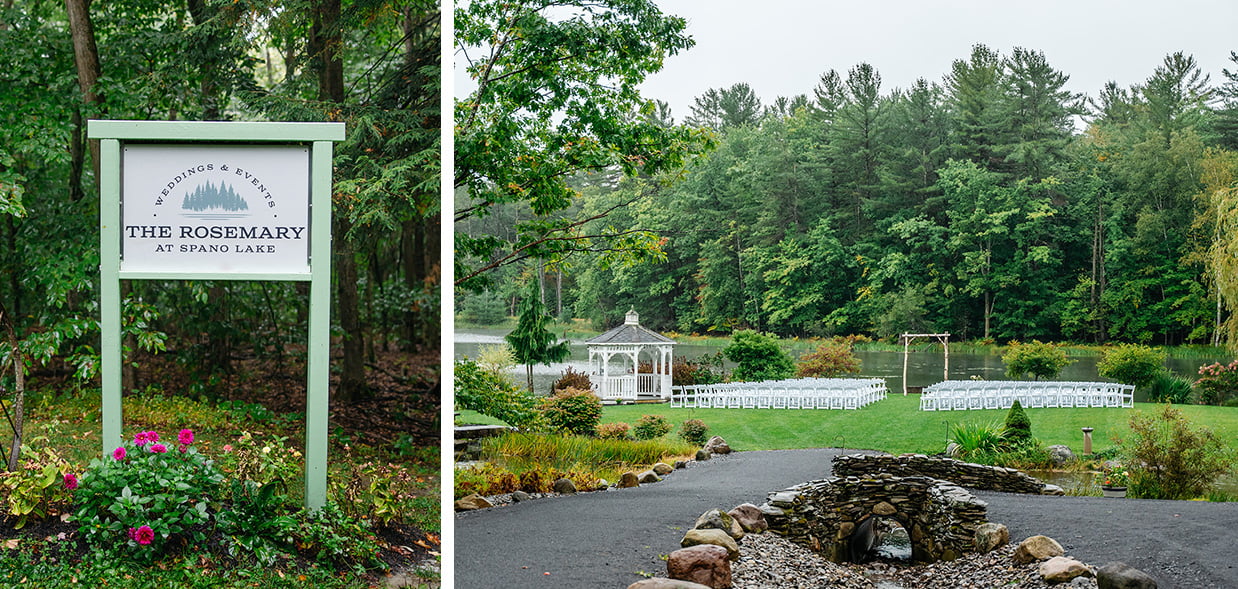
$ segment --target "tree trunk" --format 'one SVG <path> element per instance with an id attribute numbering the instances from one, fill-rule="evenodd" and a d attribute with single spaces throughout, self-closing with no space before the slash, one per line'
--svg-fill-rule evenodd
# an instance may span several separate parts
<path id="1" fill-rule="evenodd" d="M 17 469 L 21 451 L 24 427 L 24 360 L 18 343 L 14 326 L 11 319 L 11 315 L 7 313 L 2 303 L 0 303 L 0 324 L 10 349 L 10 359 L 13 365 L 15 384 L 12 406 L 11 422 L 13 433 L 7 467 L 8 471 L 13 471 Z M 0 370 L 0 378 L 4 372 Z"/>
<path id="2" fill-rule="evenodd" d="M 96 111 L 102 106 L 103 96 L 97 93 L 96 85 L 101 73 L 98 51 L 89 10 L 91 0 L 65 0 L 74 52 L 74 56 L 83 103 L 87 106 L 87 114 L 99 115 L 103 112 L 91 112 Z M 99 140 L 90 140 L 89 146 L 94 174 L 97 180 L 99 171 Z"/>
<path id="3" fill-rule="evenodd" d="M 357 401 L 368 396 L 369 392 L 365 379 L 364 364 L 365 339 L 360 320 L 359 306 L 358 275 L 355 253 L 350 242 L 344 238 L 349 228 L 349 223 L 343 219 L 337 219 L 335 231 L 337 235 L 335 263 L 337 282 L 337 294 L 338 316 L 343 336 L 343 356 L 339 389 L 340 400 L 351 402 Z"/>

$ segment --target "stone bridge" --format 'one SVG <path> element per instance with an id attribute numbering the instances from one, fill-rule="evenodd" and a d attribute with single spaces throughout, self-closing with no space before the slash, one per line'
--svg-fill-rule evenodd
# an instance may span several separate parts
<path id="1" fill-rule="evenodd" d="M 771 530 L 815 551 L 835 562 L 859 561 L 870 548 L 871 531 L 874 518 L 883 517 L 897 521 L 907 532 L 912 544 L 912 559 L 918 562 L 952 560 L 973 549 L 976 528 L 986 521 L 987 504 L 960 487 L 945 481 L 923 476 L 898 477 L 885 473 L 861 477 L 853 476 L 812 481 L 769 495 L 765 504 L 761 506 Z"/>
<path id="2" fill-rule="evenodd" d="M 852 454 L 833 457 L 832 473 L 837 476 L 871 476 L 877 473 L 886 473 L 901 477 L 916 476 L 925 476 L 943 480 L 971 489 L 1030 494 L 1060 495 L 1064 494 L 1060 487 L 1049 485 L 1016 469 L 968 463 L 953 459 L 926 456 L 921 454 L 887 455 L 874 455 Z"/>

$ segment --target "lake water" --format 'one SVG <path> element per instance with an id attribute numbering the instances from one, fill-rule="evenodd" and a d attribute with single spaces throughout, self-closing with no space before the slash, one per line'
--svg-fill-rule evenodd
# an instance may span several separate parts
<path id="1" fill-rule="evenodd" d="M 952 352 L 949 358 L 949 380 L 966 380 L 974 377 L 989 380 L 1004 380 L 1004 366 L 999 355 Z M 900 351 L 856 351 L 861 363 L 861 376 L 884 378 L 890 391 L 902 391 L 904 353 Z M 929 349 L 911 352 L 908 356 L 907 379 L 910 386 L 925 386 L 945 380 L 944 357 L 938 345 Z M 553 382 L 569 367 L 578 372 L 589 372 L 588 353 L 584 341 L 572 341 L 572 354 L 568 361 L 547 366 L 534 365 L 534 385 L 537 392 L 546 393 Z M 480 346 L 500 344 L 508 330 L 474 330 L 455 332 L 454 354 L 457 360 L 467 357 L 476 357 Z M 1066 366 L 1057 380 L 1072 381 L 1106 381 L 1098 376 L 1096 366 L 1100 355 L 1071 356 L 1072 363 Z M 1220 356 L 1213 358 L 1169 358 L 1165 365 L 1173 371 L 1184 376 L 1194 376 L 1200 366 L 1214 362 L 1228 362 L 1233 358 Z M 720 351 L 722 347 L 688 343 L 681 343 L 675 346 L 675 355 L 691 359 Z M 521 365 L 512 373 L 518 377 L 518 382 L 524 382 L 525 368 Z M 1147 401 L 1136 390 L 1136 401 Z"/>

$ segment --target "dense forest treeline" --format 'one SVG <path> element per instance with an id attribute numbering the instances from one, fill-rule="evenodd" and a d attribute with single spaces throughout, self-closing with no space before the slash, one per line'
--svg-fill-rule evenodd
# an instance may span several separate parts
<path id="1" fill-rule="evenodd" d="M 886 337 L 903 332 L 950 332 L 967 339 L 1121 341 L 1167 344 L 1217 342 L 1231 329 L 1232 242 L 1238 159 L 1238 63 L 1215 84 L 1188 54 L 1170 54 L 1139 84 L 1126 89 L 1110 83 L 1089 98 L 1066 91 L 1067 73 L 1055 69 L 1039 51 L 1016 47 L 1006 55 L 979 44 L 939 82 L 920 79 L 909 88 L 885 89 L 878 70 L 867 64 L 821 74 L 812 96 L 781 97 L 766 106 L 746 83 L 709 91 L 697 99 L 684 123 L 712 130 L 715 148 L 695 158 L 676 179 L 597 174 L 577 176 L 580 217 L 642 195 L 604 218 L 611 231 L 644 230 L 660 238 L 659 264 L 600 264 L 585 255 L 559 257 L 523 273 L 543 278 L 548 306 L 602 325 L 616 324 L 631 306 L 651 328 L 687 332 L 726 332 L 748 327 L 783 335 L 867 334 Z M 512 305 L 518 291 L 497 287 L 459 301 L 466 316 Z M 484 234 L 530 213 L 511 206 L 498 217 L 466 225 L 463 231 Z M 647 116 L 673 126 L 670 110 L 662 105 Z"/>
<path id="2" fill-rule="evenodd" d="M 437 348 L 439 321 L 439 102 L 440 66 L 439 3 L 419 0 L 107 0 L 0 0 L 0 277 L 0 320 L 11 328 L 30 370 L 75 375 L 87 381 L 97 373 L 99 232 L 98 145 L 85 137 L 87 119 L 298 121 L 344 121 L 348 138 L 335 146 L 333 305 L 340 382 L 335 394 L 343 400 L 365 399 L 373 393 L 366 367 L 381 351 L 431 352 Z M 126 345 L 135 360 L 145 352 L 165 351 L 189 372 L 198 392 L 233 395 L 219 384 L 240 359 L 260 358 L 282 368 L 304 345 L 308 290 L 303 283 L 131 281 L 124 284 Z M 151 385 L 125 374 L 128 387 Z M 293 362 L 289 376 L 302 374 Z"/>

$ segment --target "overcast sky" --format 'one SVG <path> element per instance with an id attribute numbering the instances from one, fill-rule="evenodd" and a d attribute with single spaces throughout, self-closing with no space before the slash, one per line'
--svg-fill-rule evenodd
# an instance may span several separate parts
<path id="1" fill-rule="evenodd" d="M 1067 89 L 1094 97 L 1109 79 L 1124 87 L 1145 81 L 1168 53 L 1180 51 L 1193 55 L 1215 85 L 1222 81 L 1221 68 L 1236 69 L 1228 55 L 1238 48 L 1238 2 L 1227 0 L 1126 0 L 1122 1 L 1060 0 L 990 1 L 954 0 L 859 0 L 809 2 L 785 0 L 661 0 L 662 12 L 685 17 L 696 46 L 667 60 L 663 70 L 645 81 L 643 95 L 670 103 L 676 122 L 684 120 L 695 97 L 708 90 L 746 81 L 767 105 L 777 96 L 810 94 L 820 74 L 834 68 L 845 78 L 847 70 L 861 62 L 871 63 L 882 76 L 882 93 L 910 86 L 919 76 L 939 83 L 955 59 L 967 59 L 974 44 L 982 42 L 1007 57 L 1014 46 L 1043 51 L 1050 65 L 1070 76 Z"/>

